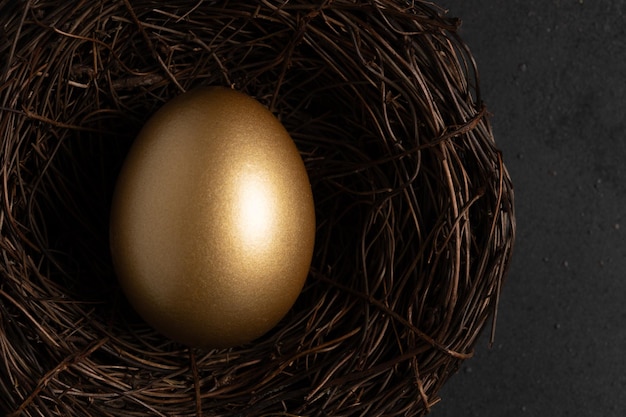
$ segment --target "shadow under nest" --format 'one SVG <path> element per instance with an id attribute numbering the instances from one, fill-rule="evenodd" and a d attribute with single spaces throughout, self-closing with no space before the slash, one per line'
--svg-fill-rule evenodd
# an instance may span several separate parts
<path id="1" fill-rule="evenodd" d="M 0 244 L 0 410 L 9 415 L 47 416 L 220 415 L 384 416 L 425 414 L 439 399 L 436 392 L 471 354 L 477 338 L 494 312 L 510 259 L 515 229 L 512 185 L 492 135 L 472 56 L 457 34 L 458 23 L 428 2 L 389 0 L 353 1 L 178 1 L 175 5 L 152 1 L 17 2 L 0 0 L 0 122 L 2 137 L 1 163 Z M 226 350 L 188 349 L 159 335 L 134 314 L 121 293 L 111 266 L 107 239 L 110 200 L 117 173 L 137 132 L 154 111 L 180 92 L 202 85 L 225 85 L 252 95 L 277 115 L 295 140 L 307 167 L 314 193 L 317 221 L 316 248 L 308 281 L 296 305 L 277 327 L 254 343 Z"/>

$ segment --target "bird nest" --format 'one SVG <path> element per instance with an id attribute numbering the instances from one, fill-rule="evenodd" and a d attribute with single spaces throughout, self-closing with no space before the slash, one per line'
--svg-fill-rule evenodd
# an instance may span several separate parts
<path id="1" fill-rule="evenodd" d="M 509 263 L 515 228 L 512 185 L 493 138 L 472 55 L 457 33 L 458 22 L 430 3 L 416 0 L 228 1 L 178 0 L 24 1 L 0 0 L 0 180 L 0 412 L 14 416 L 225 416 L 416 416 L 425 414 L 439 399 L 437 392 L 471 352 L 482 329 L 493 325 L 501 287 Z M 307 168 L 315 198 L 317 221 L 316 247 L 307 283 L 295 306 L 276 328 L 255 342 L 225 350 L 192 349 L 168 340 L 142 321 L 128 305 L 117 284 L 108 250 L 108 218 L 113 185 L 127 150 L 144 122 L 165 102 L 184 91 L 204 85 L 226 85 L 255 97 L 277 115 L 295 140 Z"/>

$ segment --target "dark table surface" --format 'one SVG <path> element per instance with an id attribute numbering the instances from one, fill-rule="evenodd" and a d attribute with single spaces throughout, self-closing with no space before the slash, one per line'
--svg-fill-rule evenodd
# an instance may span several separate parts
<path id="1" fill-rule="evenodd" d="M 515 186 L 518 233 L 512 266 L 501 299 L 494 347 L 489 348 L 486 334 L 476 346 L 476 353 L 441 391 L 442 401 L 433 408 L 432 417 L 600 416 L 605 417 L 626 417 L 626 133 L 626 0 L 519 0 L 511 1 L 473 0 L 444 0 L 435 2 L 463 20 L 461 35 L 471 48 L 479 67 L 483 97 L 491 113 L 494 132 Z"/>

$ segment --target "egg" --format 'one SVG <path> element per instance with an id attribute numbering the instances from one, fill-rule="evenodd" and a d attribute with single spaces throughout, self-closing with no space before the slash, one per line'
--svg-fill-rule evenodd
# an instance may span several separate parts
<path id="1" fill-rule="evenodd" d="M 111 207 L 110 228 L 110 245 L 113 265 L 121 287 L 130 303 L 144 320 L 167 337 L 190 346 L 210 348 L 231 347 L 255 340 L 270 330 L 287 314 L 300 294 L 309 272 L 315 239 L 315 210 L 310 182 L 301 156 L 293 140 L 278 119 L 259 102 L 247 95 L 225 87 L 205 87 L 184 93 L 169 101 L 148 120 L 132 145 L 117 179 Z"/>

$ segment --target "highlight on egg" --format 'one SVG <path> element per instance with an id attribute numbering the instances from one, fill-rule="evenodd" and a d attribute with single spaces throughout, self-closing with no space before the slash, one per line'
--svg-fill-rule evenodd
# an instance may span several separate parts
<path id="1" fill-rule="evenodd" d="M 252 341 L 271 329 L 286 315 L 300 294 L 309 272 L 315 237 L 315 211 L 310 182 L 302 159 L 294 142 L 278 119 L 255 99 L 234 90 L 222 87 L 206 87 L 184 93 L 167 103 L 148 120 L 131 147 L 118 177 L 112 202 L 110 224 L 110 244 L 113 264 L 121 286 L 132 306 L 152 326 L 170 338 L 191 346 L 214 348 L 230 347 Z"/>

